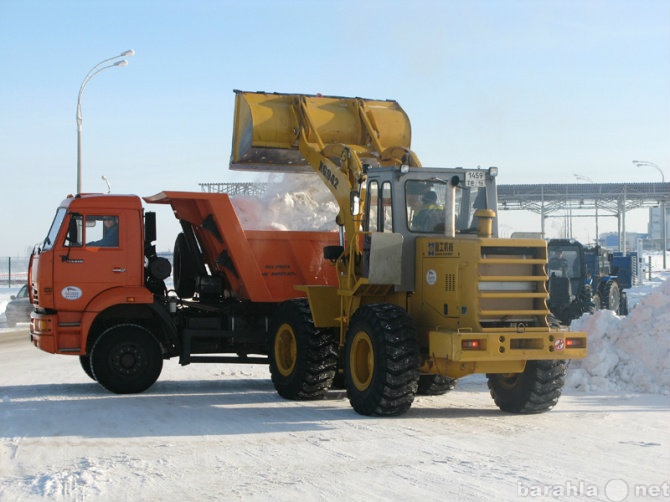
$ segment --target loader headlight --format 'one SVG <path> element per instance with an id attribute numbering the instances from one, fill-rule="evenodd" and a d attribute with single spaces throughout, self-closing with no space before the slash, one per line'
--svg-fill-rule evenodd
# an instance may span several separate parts
<path id="1" fill-rule="evenodd" d="M 494 166 L 490 167 L 489 167 L 488 171 L 491 178 L 495 178 L 498 174 L 498 168 Z"/>

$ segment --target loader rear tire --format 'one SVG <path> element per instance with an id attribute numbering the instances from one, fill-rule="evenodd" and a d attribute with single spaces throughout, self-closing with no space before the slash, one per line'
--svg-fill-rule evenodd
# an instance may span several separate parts
<path id="1" fill-rule="evenodd" d="M 351 318 L 345 346 L 345 383 L 349 400 L 355 411 L 362 415 L 377 415 L 384 416 L 399 415 L 407 411 L 411 406 L 418 388 L 419 374 L 418 344 L 415 329 L 409 316 L 405 310 L 398 306 L 390 304 L 374 304 L 360 307 Z"/>
<path id="2" fill-rule="evenodd" d="M 566 360 L 549 360 L 547 361 L 527 361 L 524 372 L 509 374 L 488 374 L 488 387 L 496 405 L 503 411 L 522 414 L 530 414 L 548 411 L 556 405 L 562 392 L 567 366 Z"/>
<path id="3" fill-rule="evenodd" d="M 454 389 L 455 387 L 456 380 L 442 375 L 421 375 L 418 382 L 417 395 L 442 395 Z"/>
<path id="4" fill-rule="evenodd" d="M 279 395 L 287 399 L 298 400 L 310 400 L 322 398 L 333 383 L 337 367 L 337 339 L 333 331 L 314 328 L 307 299 L 294 299 L 285 302 L 280 305 L 272 320 L 270 332 L 270 345 L 268 350 L 272 382 Z"/>
<path id="5" fill-rule="evenodd" d="M 90 359 L 93 376 L 103 387 L 112 392 L 120 394 L 140 393 L 150 387 L 158 378 L 162 370 L 163 363 L 161 347 L 153 334 L 141 326 L 133 324 L 119 324 L 108 329 L 100 335 L 92 347 Z"/>

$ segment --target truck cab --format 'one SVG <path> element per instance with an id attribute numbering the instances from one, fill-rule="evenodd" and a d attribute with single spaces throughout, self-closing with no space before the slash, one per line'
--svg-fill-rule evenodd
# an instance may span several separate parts
<path id="1" fill-rule="evenodd" d="M 66 198 L 58 208 L 46 238 L 33 255 L 30 268 L 31 300 L 37 309 L 32 320 L 34 327 L 32 338 L 35 345 L 49 352 L 72 353 L 86 353 L 85 334 L 96 314 L 120 301 L 119 295 L 123 296 L 124 304 L 128 296 L 137 295 L 137 302 L 149 302 L 153 300 L 151 293 L 144 288 L 144 257 L 143 212 L 140 197 L 128 195 L 85 194 Z M 60 330 L 51 330 L 52 326 L 59 326 Z"/>

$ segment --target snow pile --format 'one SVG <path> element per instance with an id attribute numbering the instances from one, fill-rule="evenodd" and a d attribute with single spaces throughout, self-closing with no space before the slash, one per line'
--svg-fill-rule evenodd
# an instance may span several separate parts
<path id="1" fill-rule="evenodd" d="M 307 173 L 291 175 L 286 174 L 275 177 L 270 180 L 270 188 L 259 198 L 244 196 L 235 196 L 231 198 L 232 202 L 243 228 L 250 230 L 284 230 L 307 231 L 331 231 L 336 229 L 335 218 L 338 212 L 338 206 L 331 193 L 325 187 L 316 174 Z"/>
<path id="2" fill-rule="evenodd" d="M 583 360 L 572 360 L 566 383 L 566 387 L 587 391 L 624 391 L 654 393 L 670 395 L 670 281 L 666 280 L 641 299 L 627 317 L 620 317 L 607 310 L 598 311 L 592 315 L 586 315 L 571 324 L 571 330 L 588 332 L 588 356 Z"/>

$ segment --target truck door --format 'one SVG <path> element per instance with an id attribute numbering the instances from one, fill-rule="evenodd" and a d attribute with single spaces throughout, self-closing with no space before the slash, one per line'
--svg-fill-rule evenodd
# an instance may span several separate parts
<path id="1" fill-rule="evenodd" d="M 112 288 L 133 285 L 139 285 L 143 283 L 142 239 L 139 221 L 140 216 L 137 211 L 123 210 L 94 210 L 85 214 L 72 212 L 67 223 L 67 233 L 61 247 L 60 252 L 56 253 L 54 268 L 54 295 L 57 308 L 64 310 L 84 311 L 89 302 L 97 295 Z"/>

